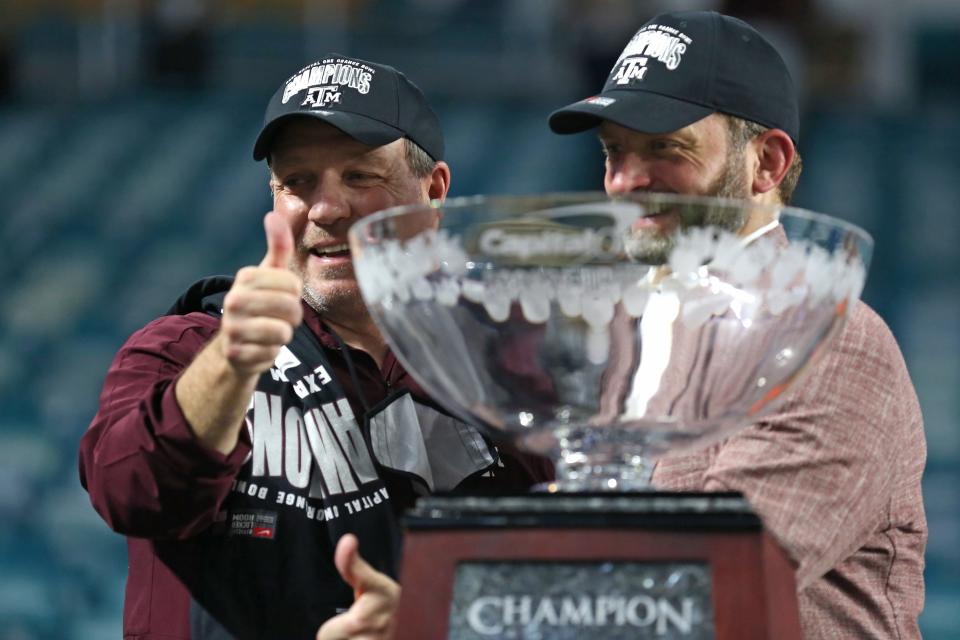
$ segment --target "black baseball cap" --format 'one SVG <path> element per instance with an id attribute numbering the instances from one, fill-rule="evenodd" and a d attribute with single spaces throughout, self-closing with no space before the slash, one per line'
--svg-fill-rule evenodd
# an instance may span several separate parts
<path id="1" fill-rule="evenodd" d="M 581 132 L 599 125 L 603 119 L 646 133 L 667 133 L 687 126 L 715 112 L 721 112 L 785 131 L 797 145 L 799 138 L 799 118 L 797 97 L 791 76 L 780 54 L 759 32 L 741 20 L 715 12 L 692 11 L 663 13 L 654 17 L 637 31 L 619 57 L 600 93 L 553 112 L 548 119 L 553 132 L 564 134 Z"/>
<path id="2" fill-rule="evenodd" d="M 393 67 L 331 53 L 303 68 L 282 84 L 268 104 L 264 118 L 264 124 L 255 142 L 253 156 L 256 161 L 266 158 L 273 138 L 280 125 L 292 118 L 311 117 L 329 123 L 360 142 L 376 146 L 387 144 L 402 137 L 410 138 L 437 162 L 444 156 L 444 142 L 439 120 L 419 88 L 402 73 Z"/>

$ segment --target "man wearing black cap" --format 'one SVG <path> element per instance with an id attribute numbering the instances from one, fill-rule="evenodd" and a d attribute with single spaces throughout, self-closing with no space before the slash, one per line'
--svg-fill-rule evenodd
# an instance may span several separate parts
<path id="1" fill-rule="evenodd" d="M 347 228 L 359 218 L 390 206 L 444 199 L 451 181 L 438 119 L 417 87 L 392 67 L 332 54 L 300 70 L 283 84 L 268 105 L 264 125 L 254 147 L 254 158 L 268 160 L 275 209 L 264 218 L 267 252 L 260 264 L 239 270 L 235 278 L 210 278 L 193 285 L 166 314 L 130 337 L 107 373 L 99 409 L 80 446 L 80 476 L 95 508 L 113 529 L 128 536 L 129 568 L 124 618 L 124 637 L 144 639 L 290 639 L 388 636 L 399 590 L 394 580 L 398 547 L 397 515 L 428 491 L 519 489 L 549 478 L 542 462 L 496 450 L 470 427 L 437 411 L 398 363 L 373 324 L 359 295 L 347 243 Z"/>
<path id="2" fill-rule="evenodd" d="M 804 382 L 783 401 L 778 412 L 705 451 L 660 459 L 653 475 L 654 485 L 670 490 L 743 492 L 797 566 L 797 585 L 804 638 L 919 638 L 917 619 L 923 605 L 923 555 L 927 531 L 920 486 L 926 453 L 921 412 L 903 358 L 889 329 L 869 307 L 859 302 L 841 334 Z M 597 128 L 606 157 L 604 187 L 609 194 L 650 191 L 732 197 L 773 204 L 788 204 L 800 172 L 798 108 L 792 81 L 783 60 L 763 36 L 742 21 L 709 11 L 659 14 L 639 29 L 617 60 L 601 93 L 554 112 L 548 121 L 555 132 L 565 134 Z M 631 241 L 647 261 L 666 255 L 684 221 L 667 211 L 647 219 Z M 745 235 L 763 221 L 747 218 L 713 221 Z"/>

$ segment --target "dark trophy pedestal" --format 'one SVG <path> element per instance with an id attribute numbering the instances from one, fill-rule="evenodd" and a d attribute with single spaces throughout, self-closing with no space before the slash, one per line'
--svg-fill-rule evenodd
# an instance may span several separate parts
<path id="1" fill-rule="evenodd" d="M 529 638 L 534 639 L 650 638 L 800 640 L 800 629 L 793 569 L 787 557 L 765 531 L 745 500 L 737 494 L 543 494 L 503 497 L 423 497 L 407 519 L 401 578 L 403 588 L 396 627 L 398 639 L 425 639 Z"/>

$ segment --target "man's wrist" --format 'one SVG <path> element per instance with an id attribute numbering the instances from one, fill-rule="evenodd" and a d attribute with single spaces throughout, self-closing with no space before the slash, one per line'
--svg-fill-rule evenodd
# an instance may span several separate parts
<path id="1" fill-rule="evenodd" d="M 176 382 L 174 391 L 176 399 L 187 422 L 202 445 L 228 455 L 236 445 L 246 409 L 259 377 L 259 373 L 238 371 L 225 356 L 224 339 L 218 332 Z"/>

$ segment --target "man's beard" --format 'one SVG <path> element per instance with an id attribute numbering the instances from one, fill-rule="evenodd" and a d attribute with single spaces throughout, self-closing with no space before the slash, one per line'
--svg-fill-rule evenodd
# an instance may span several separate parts
<path id="1" fill-rule="evenodd" d="M 307 304 L 321 315 L 326 315 L 329 311 L 331 304 L 330 296 L 327 296 L 316 290 L 308 284 L 304 284 L 302 294 L 303 299 Z"/>
<path id="2" fill-rule="evenodd" d="M 745 225 L 750 209 L 746 206 L 707 206 L 696 204 L 674 205 L 682 208 L 680 226 L 662 234 L 657 231 L 642 231 L 629 233 L 624 241 L 626 254 L 632 259 L 643 264 L 661 265 L 666 263 L 676 244 L 678 234 L 689 227 L 709 226 L 736 233 Z M 749 194 L 742 152 L 728 155 L 722 172 L 707 188 L 704 192 L 696 195 L 722 198 L 747 199 Z"/>
<path id="3" fill-rule="evenodd" d="M 366 313 L 366 309 L 358 291 L 346 290 L 342 287 L 326 290 L 321 290 L 311 285 L 311 280 L 305 270 L 295 267 L 293 269 L 301 279 L 303 283 L 302 298 L 308 305 L 324 317 L 349 317 L 359 313 Z M 352 274 L 352 267 L 346 266 L 324 275 L 332 280 L 343 279 Z"/>

